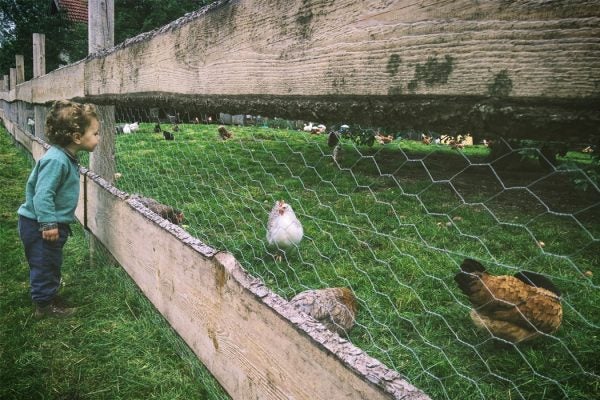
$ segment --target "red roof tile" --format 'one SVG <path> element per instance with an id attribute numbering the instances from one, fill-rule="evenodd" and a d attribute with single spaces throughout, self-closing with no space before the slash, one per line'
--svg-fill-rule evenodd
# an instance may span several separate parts
<path id="1" fill-rule="evenodd" d="M 67 14 L 67 18 L 72 21 L 79 22 L 88 22 L 88 4 L 87 0 L 60 0 L 58 1 L 60 8 L 66 10 Z"/>

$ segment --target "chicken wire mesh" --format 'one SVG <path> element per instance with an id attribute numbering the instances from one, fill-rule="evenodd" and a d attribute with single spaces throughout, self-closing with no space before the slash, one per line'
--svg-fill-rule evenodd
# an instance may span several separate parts
<path id="1" fill-rule="evenodd" d="M 318 121 L 290 121 L 262 116 L 196 113 L 160 108 L 132 109 L 117 107 L 115 130 L 116 187 L 129 193 L 153 199 L 182 217 L 170 219 L 209 245 L 233 253 L 243 267 L 287 300 L 305 290 L 348 286 L 358 302 L 355 325 L 346 335 L 354 344 L 398 371 L 433 398 L 463 399 L 554 398 L 584 399 L 600 395 L 599 374 L 595 360 L 599 346 L 598 273 L 600 225 L 600 192 L 594 170 L 595 153 L 582 153 L 585 144 L 564 150 L 525 142 L 516 143 L 485 137 L 448 138 L 433 132 L 386 132 L 377 129 L 342 125 L 319 127 Z M 557 331 L 542 332 L 536 324 L 525 329 L 540 336 L 516 345 L 506 326 L 476 327 L 469 314 L 473 305 L 454 280 L 464 259 L 478 260 L 492 276 L 514 275 L 520 271 L 537 272 L 554 284 L 561 291 L 562 323 Z M 291 206 L 303 229 L 301 241 L 281 250 L 267 241 L 269 215 L 279 199 Z M 521 290 L 520 283 L 485 281 L 480 312 L 496 307 L 500 315 L 515 304 L 498 302 L 499 293 Z M 540 294 L 519 296 L 519 304 L 530 305 L 536 315 L 545 315 L 547 304 L 530 299 Z M 519 309 L 526 321 L 533 318 Z"/>

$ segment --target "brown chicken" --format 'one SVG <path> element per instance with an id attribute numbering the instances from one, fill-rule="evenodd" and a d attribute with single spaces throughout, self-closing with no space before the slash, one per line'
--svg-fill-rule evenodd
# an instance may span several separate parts
<path id="1" fill-rule="evenodd" d="M 474 307 L 470 314 L 475 325 L 480 328 L 489 330 L 494 336 L 516 343 L 533 339 L 544 334 L 552 334 L 558 329 L 561 323 L 563 314 L 559 290 L 544 276 L 530 272 L 520 272 L 513 276 L 493 276 L 487 273 L 484 267 L 479 262 L 466 258 L 461 265 L 461 270 L 454 278 L 462 292 L 466 294 Z"/>
<path id="2" fill-rule="evenodd" d="M 183 213 L 179 210 L 170 206 L 165 205 L 159 202 L 152 198 L 147 197 L 143 197 L 136 194 L 131 196 L 131 198 L 135 199 L 149 209 L 163 218 L 168 220 L 172 223 L 178 225 L 182 223 L 184 218 Z"/>
<path id="3" fill-rule="evenodd" d="M 453 139 L 448 143 L 451 148 L 457 150 L 464 149 L 465 145 L 461 142 Z"/>
<path id="4" fill-rule="evenodd" d="M 395 138 L 391 135 L 383 135 L 378 133 L 374 136 L 376 141 L 380 144 L 386 144 L 391 143 L 394 139 Z"/>
<path id="5" fill-rule="evenodd" d="M 218 131 L 219 135 L 222 140 L 226 140 L 233 137 L 233 134 L 227 130 L 223 125 L 219 126 Z"/>
<path id="6" fill-rule="evenodd" d="M 335 287 L 337 288 L 329 288 L 303 291 L 296 296 L 289 302 L 301 311 L 311 316 L 322 324 L 327 328 L 339 334 L 347 333 L 353 327 L 358 309 L 357 300 L 350 288 Z"/>

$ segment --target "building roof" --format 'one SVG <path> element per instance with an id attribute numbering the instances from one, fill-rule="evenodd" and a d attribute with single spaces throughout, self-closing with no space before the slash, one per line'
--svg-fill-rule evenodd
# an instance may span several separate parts
<path id="1" fill-rule="evenodd" d="M 56 11 L 62 9 L 66 11 L 68 19 L 75 22 L 79 22 L 88 23 L 88 0 L 53 0 L 53 7 Z"/>

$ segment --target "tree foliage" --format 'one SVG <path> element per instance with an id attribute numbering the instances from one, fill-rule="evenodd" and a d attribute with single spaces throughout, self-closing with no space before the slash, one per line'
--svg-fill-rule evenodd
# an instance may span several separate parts
<path id="1" fill-rule="evenodd" d="M 87 36 L 87 25 L 70 21 L 66 17 L 64 10 L 56 14 L 51 14 L 51 0 L 0 0 L 0 76 L 9 74 L 9 69 L 15 67 L 15 54 L 23 55 L 25 60 L 25 80 L 32 79 L 33 33 L 43 33 L 46 37 L 46 72 L 51 71 L 59 67 L 79 60 L 85 57 L 88 51 Z M 213 2 L 209 0 L 115 0 L 115 45 L 129 38 L 164 25 L 191 11 Z"/>
<path id="2" fill-rule="evenodd" d="M 184 14 L 198 9 L 205 5 L 212 3 L 215 0 L 115 0 L 115 43 L 119 43 L 129 38 L 164 25 L 184 15 Z"/>
<path id="3" fill-rule="evenodd" d="M 0 0 L 0 54 L 0 75 L 8 74 L 10 68 L 15 67 L 15 55 L 19 54 L 24 56 L 25 62 L 25 78 L 29 80 L 32 76 L 32 65 L 33 33 L 44 33 L 47 39 L 46 52 L 46 70 L 49 71 L 57 68 L 62 64 L 77 60 L 85 54 L 81 50 L 84 36 L 87 41 L 87 31 L 83 37 L 83 29 L 67 20 L 64 12 L 51 14 L 50 1 L 28 0 Z"/>

